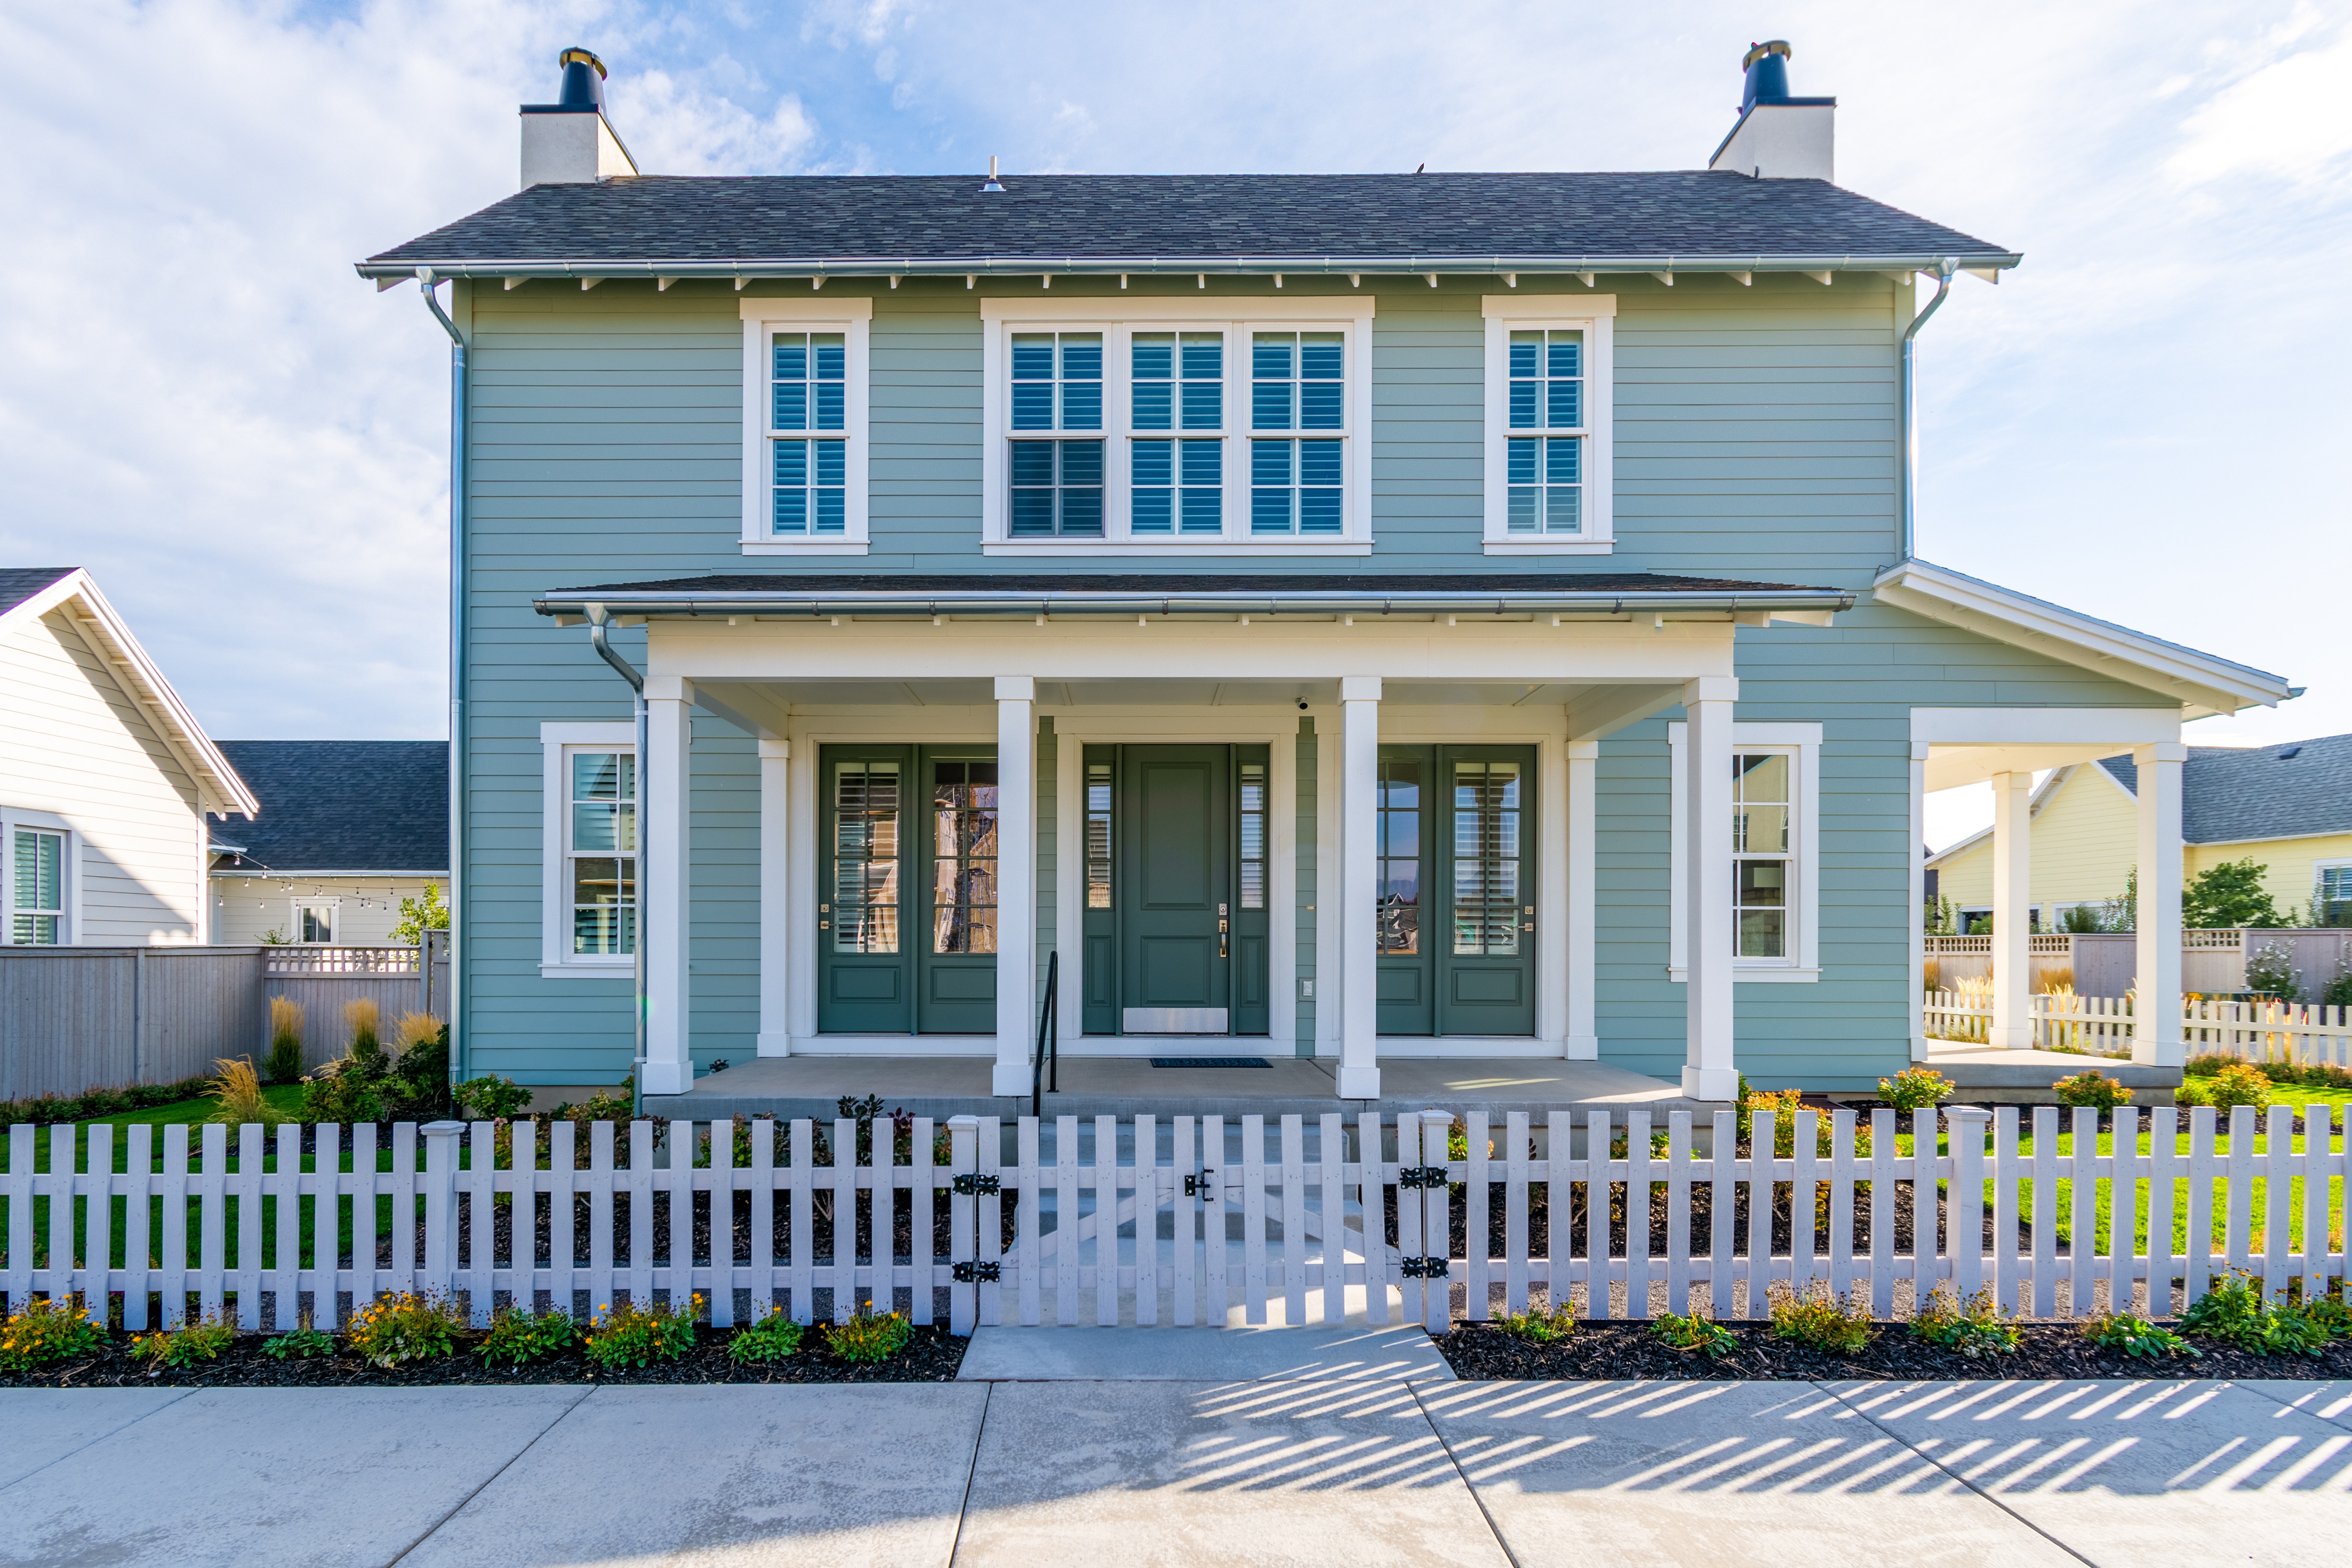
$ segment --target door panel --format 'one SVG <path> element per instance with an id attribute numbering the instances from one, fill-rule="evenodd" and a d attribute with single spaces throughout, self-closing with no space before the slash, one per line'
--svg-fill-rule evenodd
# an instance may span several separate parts
<path id="1" fill-rule="evenodd" d="M 1428 863 L 1433 857 L 1430 826 L 1424 820 L 1428 781 L 1433 764 L 1431 747 L 1382 746 L 1379 752 L 1375 808 L 1375 845 L 1379 900 L 1376 926 L 1376 1027 L 1380 1034 L 1426 1036 L 1435 1031 L 1430 982 L 1433 961 L 1427 931 L 1443 924 L 1429 918 L 1427 892 L 1432 884 Z"/>
<path id="2" fill-rule="evenodd" d="M 994 1033 L 997 977 L 996 940 L 997 771 L 993 746 L 965 748 L 922 748 L 919 758 L 927 805 L 921 839 L 929 873 L 920 879 L 919 930 L 925 940 L 918 962 L 923 979 L 917 1027 L 923 1033 Z"/>
<path id="3" fill-rule="evenodd" d="M 1225 936 L 1219 924 L 1229 918 L 1226 777 L 1230 749 L 1221 746 L 1134 745 L 1119 748 L 1125 894 L 1119 900 L 1123 1033 L 1223 1031 L 1229 1025 L 1228 963 L 1219 954 Z"/>
<path id="4" fill-rule="evenodd" d="M 1533 1035 L 1534 751 L 1528 747 L 1384 745 L 1380 749 L 1375 818 L 1380 898 L 1376 994 L 1379 1032 L 1398 1035 Z"/>

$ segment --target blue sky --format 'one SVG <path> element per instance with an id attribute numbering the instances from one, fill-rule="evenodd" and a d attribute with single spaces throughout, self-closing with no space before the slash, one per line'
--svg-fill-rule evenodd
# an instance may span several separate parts
<path id="1" fill-rule="evenodd" d="M 441 734 L 446 349 L 409 289 L 378 298 L 347 263 L 509 193 L 515 177 L 515 103 L 550 96 L 557 48 L 584 43 L 609 62 L 612 118 L 651 172 L 969 172 L 996 153 L 1010 171 L 1311 171 L 1696 167 L 1730 123 L 1748 42 L 1789 37 L 1799 91 L 1838 95 L 1841 184 L 2020 250 L 2027 263 L 1997 289 L 1968 280 L 1922 339 L 1922 555 L 2161 636 L 2290 675 L 2311 694 L 2275 711 L 2192 726 L 2192 741 L 2258 742 L 2352 730 L 2345 645 L 2352 362 L 2352 114 L 2336 102 L 2352 72 L 2352 12 L 2285 0 L 2126 5 L 1407 5 L 724 4 L 398 0 L 348 6 L 207 0 L 0 0 L 0 49 L 14 68 L 0 103 L 0 193 L 13 216 L 0 275 L 0 562 L 89 565 L 214 734 L 236 739 Z M 1964 830 L 1976 806 L 1938 801 L 1933 840 Z"/>

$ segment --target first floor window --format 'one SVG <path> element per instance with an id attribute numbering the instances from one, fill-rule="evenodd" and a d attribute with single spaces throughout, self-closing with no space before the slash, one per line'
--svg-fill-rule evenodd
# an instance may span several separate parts
<path id="1" fill-rule="evenodd" d="M 1109 763 L 1087 762 L 1086 767 L 1086 824 L 1087 908 L 1108 910 L 1112 908 L 1113 875 L 1111 856 L 1112 768 Z"/>
<path id="2" fill-rule="evenodd" d="M 1015 537 L 1100 537 L 1104 531 L 1105 442 L 1095 440 L 1023 440 L 1011 443 L 1011 534 Z"/>
<path id="3" fill-rule="evenodd" d="M 1377 952 L 1391 955 L 1418 954 L 1422 763 L 1416 760 L 1382 760 L 1378 763 L 1375 849 L 1379 862 L 1378 883 Z"/>
<path id="4" fill-rule="evenodd" d="M 332 905 L 319 904 L 315 905 L 298 905 L 296 925 L 299 934 L 298 941 L 306 943 L 332 943 L 335 939 L 335 910 Z"/>
<path id="5" fill-rule="evenodd" d="M 1337 535 L 1343 531 L 1343 441 L 1329 439 L 1272 440 L 1257 439 L 1251 441 L 1251 531 L 1253 534 Z"/>
<path id="6" fill-rule="evenodd" d="M 1790 759 L 1785 752 L 1738 753 L 1734 756 L 1735 956 L 1741 958 L 1781 959 L 1787 956 L 1790 873 Z"/>
<path id="7" fill-rule="evenodd" d="M 55 945 L 63 942 L 65 837 L 62 833 L 20 828 L 14 830 L 11 855 L 11 942 L 26 945 Z"/>
<path id="8" fill-rule="evenodd" d="M 1529 536 L 1577 534 L 1582 530 L 1582 437 L 1512 437 L 1507 440 L 1507 472 L 1508 489 L 1507 530 L 1510 534 Z"/>
<path id="9" fill-rule="evenodd" d="M 1266 908 L 1266 785 L 1267 763 L 1245 761 L 1239 765 L 1240 807 L 1239 836 L 1240 909 L 1256 911 Z"/>
<path id="10" fill-rule="evenodd" d="M 2320 867 L 2316 871 L 2312 923 L 2327 926 L 2352 925 L 2352 864 Z"/>
<path id="11" fill-rule="evenodd" d="M 637 819 L 636 760 L 632 751 L 583 749 L 572 752 L 568 760 L 567 867 L 572 905 L 572 951 L 575 955 L 620 956 L 635 953 L 637 920 L 636 876 Z"/>
<path id="12" fill-rule="evenodd" d="M 1219 439 L 1137 440 L 1131 444 L 1131 531 L 1138 534 L 1218 534 L 1223 530 L 1223 443 Z"/>

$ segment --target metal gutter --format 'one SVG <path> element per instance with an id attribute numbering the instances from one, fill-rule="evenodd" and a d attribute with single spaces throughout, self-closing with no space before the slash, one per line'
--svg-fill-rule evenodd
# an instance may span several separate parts
<path id="1" fill-rule="evenodd" d="M 1952 252 L 1926 253 L 1765 255 L 1706 254 L 1355 256 L 1145 256 L 1091 258 L 1038 255 L 902 258 L 749 256 L 725 258 L 463 258 L 359 261 L 354 268 L 363 279 L 400 280 L 425 270 L 440 277 L 719 279 L 944 277 L 1176 275 L 1373 275 L 1377 276 L 1695 272 L 1931 271 Z M 1984 252 L 1957 257 L 1960 267 L 2001 269 L 2021 264 L 2021 253 Z"/>
<path id="2" fill-rule="evenodd" d="M 1916 373 L 1916 337 L 1946 300 L 1958 262 L 1948 256 L 1935 265 L 1937 280 L 1937 292 L 1925 309 L 1918 311 L 1902 334 L 1899 355 L 1900 411 L 1898 562 L 1914 559 L 1916 536 L 1916 480 L 1917 466 Z"/>
<path id="3" fill-rule="evenodd" d="M 649 1005 L 646 958 L 646 805 L 648 798 L 647 781 L 649 713 L 643 676 L 609 645 L 607 615 L 600 608 L 591 614 L 591 643 L 595 653 L 628 683 L 633 690 L 635 834 L 632 876 L 635 891 L 634 905 L 635 922 L 631 942 L 635 992 L 634 1009 L 635 1037 L 632 1079 L 632 1116 L 642 1114 Z"/>
<path id="4" fill-rule="evenodd" d="M 418 269 L 416 276 L 425 305 L 451 339 L 451 400 L 449 612 L 449 811 L 450 835 L 447 1017 L 451 1084 L 469 1078 L 463 1006 L 465 985 L 461 952 L 465 920 L 466 768 L 467 737 L 466 698 L 467 450 L 468 432 L 468 343 L 434 294 L 435 273 Z M 452 281 L 452 305 L 457 288 Z"/>
<path id="5" fill-rule="evenodd" d="M 1239 614 L 1293 615 L 1429 613 L 1492 614 L 1797 611 L 1844 611 L 1857 601 L 1853 593 L 1809 588 L 1728 591 L 1518 590 L 1468 592 L 1424 591 L 1373 593 L 1340 589 L 1229 593 L 1066 592 L 1034 589 L 928 591 L 912 585 L 904 591 L 763 590 L 753 591 L 580 590 L 540 595 L 532 603 L 540 615 L 585 617 L 802 615 L 814 618 L 837 615 L 877 616 Z"/>

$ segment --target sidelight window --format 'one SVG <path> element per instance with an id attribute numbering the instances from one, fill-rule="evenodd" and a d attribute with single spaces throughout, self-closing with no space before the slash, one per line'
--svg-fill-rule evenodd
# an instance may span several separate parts
<path id="1" fill-rule="evenodd" d="M 994 953 L 996 946 L 997 768 L 994 761 L 940 762 L 933 765 L 932 952 L 936 953 Z"/>
<path id="2" fill-rule="evenodd" d="M 1113 907 L 1112 835 L 1113 790 L 1111 763 L 1089 763 L 1086 764 L 1086 813 L 1085 826 L 1087 907 L 1091 910 L 1108 910 Z"/>
<path id="3" fill-rule="evenodd" d="M 1258 910 L 1266 908 L 1266 763 L 1249 762 L 1239 764 L 1239 907 L 1245 910 Z"/>
<path id="4" fill-rule="evenodd" d="M 1383 954 L 1416 955 L 1420 951 L 1422 763 L 1415 760 L 1382 760 L 1378 765 L 1378 790 L 1375 802 L 1379 903 L 1376 925 L 1378 952 Z"/>

